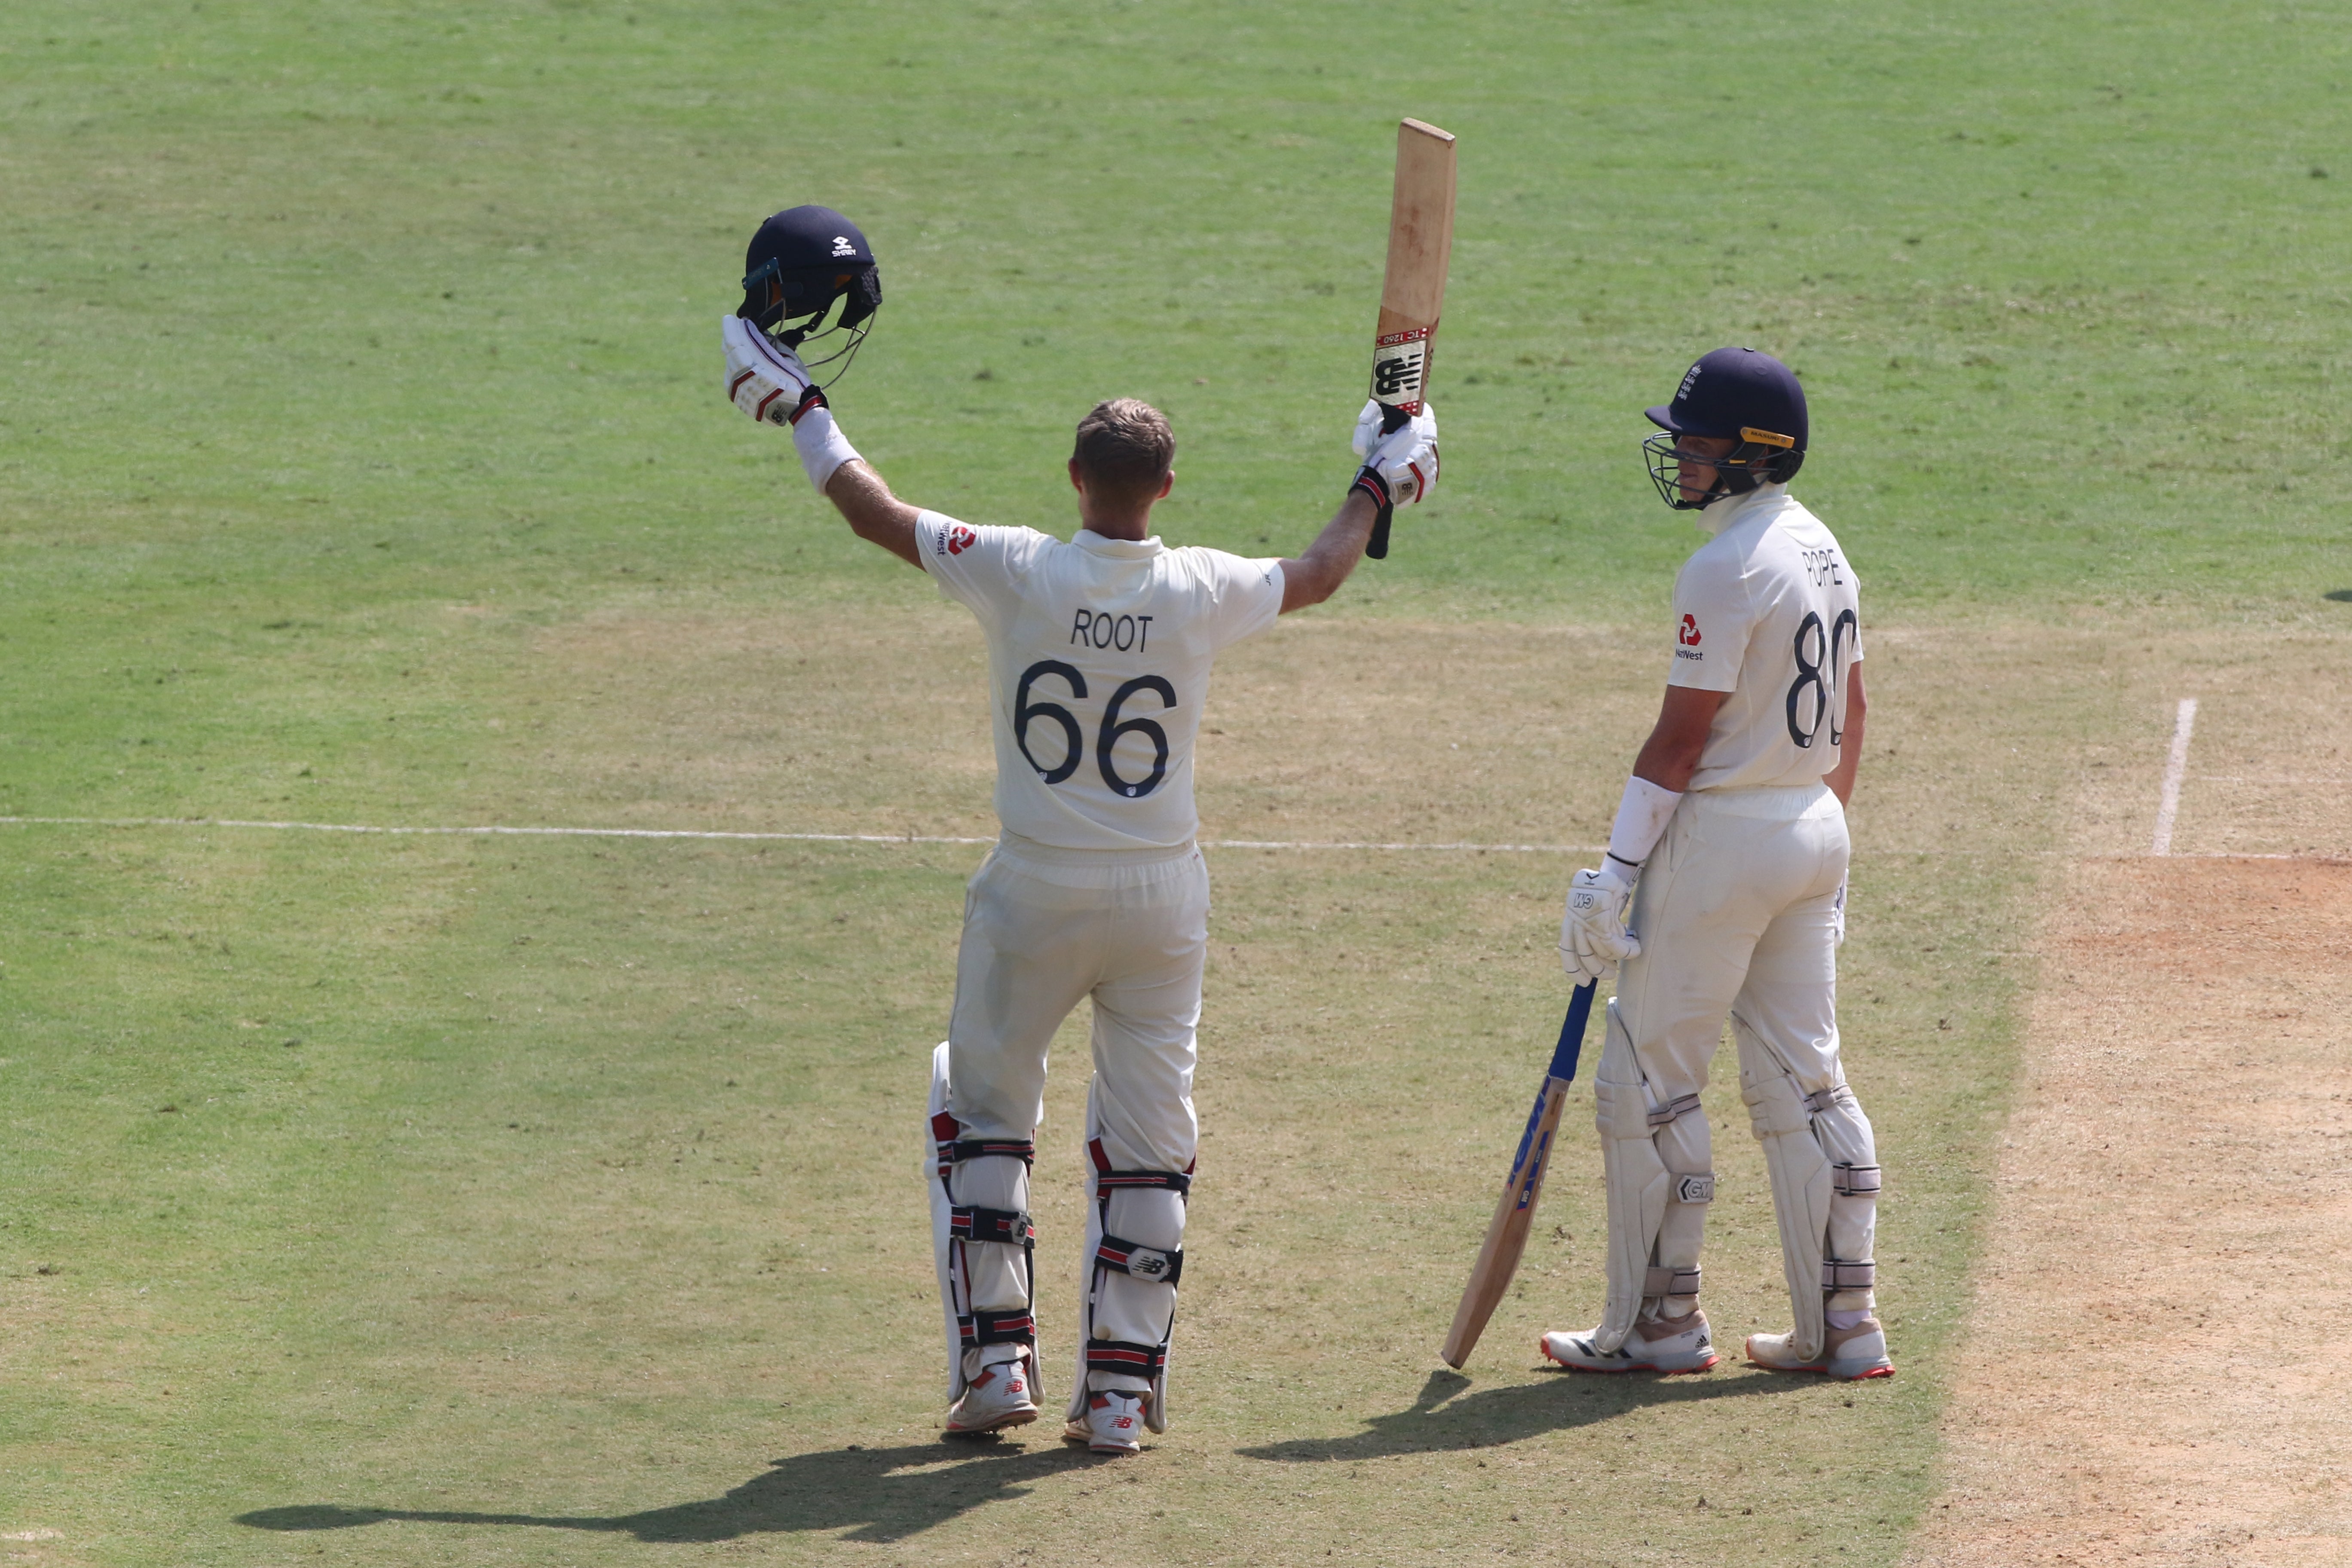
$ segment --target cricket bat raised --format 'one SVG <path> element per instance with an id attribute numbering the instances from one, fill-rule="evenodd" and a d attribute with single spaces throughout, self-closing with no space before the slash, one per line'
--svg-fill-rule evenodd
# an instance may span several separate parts
<path id="1" fill-rule="evenodd" d="M 1383 407 L 1383 429 L 1393 432 L 1420 412 L 1426 386 L 1431 351 L 1444 300 L 1454 211 L 1456 159 L 1454 135 L 1418 120 L 1404 119 L 1400 125 L 1384 284 L 1377 322 L 1371 395 Z M 1376 560 L 1386 557 L 1390 520 L 1383 514 L 1368 544 L 1366 553 Z"/>
<path id="2" fill-rule="evenodd" d="M 1513 1278 L 1527 1242 L 1569 1086 L 1573 1078 L 1598 983 L 1588 982 L 1574 991 L 1555 1050 L 1442 1352 L 1444 1361 L 1456 1369 L 1463 1367 Z"/>

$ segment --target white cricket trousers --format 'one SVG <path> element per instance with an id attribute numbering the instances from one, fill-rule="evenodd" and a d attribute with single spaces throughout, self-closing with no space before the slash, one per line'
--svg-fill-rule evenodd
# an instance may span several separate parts
<path id="1" fill-rule="evenodd" d="M 1622 965 L 1598 1079 L 1631 1090 L 1621 1097 L 1627 1112 L 1647 1110 L 1657 1154 L 1668 1173 L 1712 1173 L 1707 1116 L 1691 1100 L 1683 1114 L 1667 1115 L 1676 1100 L 1703 1091 L 1727 1013 L 1737 1044 L 1743 1087 L 1759 1138 L 1797 1130 L 1769 1125 L 1771 1107 L 1817 1096 L 1807 1120 L 1828 1161 L 1875 1167 L 1873 1130 L 1843 1082 L 1835 1012 L 1836 897 L 1847 871 L 1850 846 L 1843 806 L 1826 786 L 1687 792 L 1640 878 L 1630 917 L 1643 951 Z M 1648 1258 L 1612 1257 L 1612 1300 L 1662 1293 L 1631 1286 L 1634 1269 L 1645 1263 L 1671 1269 L 1696 1269 L 1706 1203 L 1668 1201 Z M 1839 1200 L 1830 1204 L 1824 1235 L 1800 1236 L 1783 1214 L 1784 1247 L 1810 1249 L 1815 1260 L 1801 1272 L 1799 1258 L 1789 1259 L 1793 1291 L 1800 1275 L 1819 1280 L 1819 1258 L 1871 1259 L 1875 1202 Z M 1864 1308 L 1870 1297 L 1859 1291 L 1829 1306 Z M 1603 1137 L 1639 1135 L 1631 1117 Z"/>
<path id="2" fill-rule="evenodd" d="M 965 1139 L 1031 1140 L 1042 1118 L 1049 1042 L 1079 1001 L 1091 997 L 1093 1068 L 1087 1110 L 1089 1196 L 1098 1171 L 1190 1173 L 1199 1133 L 1192 1094 L 1210 906 L 1207 868 L 1197 847 L 1154 853 L 1061 851 L 1006 837 L 969 883 L 950 1035 L 950 1108 Z M 1174 1190 L 1112 1191 L 1107 1215 L 1092 1214 L 1083 1267 L 1096 1290 L 1088 1328 L 1092 1340 L 1161 1345 L 1171 1331 L 1176 1286 L 1094 1268 L 1097 1237 L 1103 1233 L 1169 1253 L 1181 1247 L 1185 1203 Z M 1024 1259 L 1015 1247 L 996 1246 L 971 1249 L 971 1308 L 985 1311 L 1017 1310 L 1030 1296 Z M 1017 1160 L 989 1157 L 959 1167 L 956 1201 L 1026 1211 L 1028 1169 Z M 1094 1372 L 1093 1386 L 1146 1388 L 1151 1378 Z"/>

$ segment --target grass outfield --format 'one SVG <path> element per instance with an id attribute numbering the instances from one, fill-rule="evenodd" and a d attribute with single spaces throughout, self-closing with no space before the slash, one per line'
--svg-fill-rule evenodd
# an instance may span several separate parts
<path id="1" fill-rule="evenodd" d="M 0 815 L 987 833 L 977 638 L 920 581 L 820 514 L 788 453 L 719 401 L 713 330 L 756 218 L 800 199 L 851 210 L 879 247 L 889 302 L 838 404 L 845 427 L 905 492 L 974 519 L 1067 529 L 1066 430 L 1094 397 L 1132 392 L 1170 408 L 1182 443 L 1168 535 L 1259 552 L 1297 548 L 1338 495 L 1377 279 L 1393 117 L 1418 112 L 1463 137 L 1462 214 L 1438 381 L 1450 485 L 1343 601 L 1231 656 L 1203 742 L 1206 831 L 1217 837 L 1592 843 L 1654 703 L 1667 583 L 1691 540 L 1633 470 L 1639 413 L 1703 347 L 1753 341 L 1805 374 L 1819 437 L 1801 490 L 1847 542 L 1878 632 L 1844 1022 L 1892 1175 L 1883 1247 L 1902 1377 L 1849 1391 L 1728 1373 L 1662 1384 L 1567 1382 L 1528 1366 L 1528 1336 L 1596 1311 L 1600 1205 L 1581 1090 L 1529 1265 L 1464 1383 L 1433 1356 L 1564 993 L 1548 950 L 1566 857 L 1221 854 L 1202 1089 L 1206 1134 L 1171 1436 L 1141 1464 L 1097 1468 L 1041 1436 L 972 1451 L 934 1443 L 939 1359 L 915 1127 L 972 849 L 0 827 L 0 1538 L 47 1563 L 633 1562 L 751 1550 L 789 1561 L 1164 1561 L 1892 1562 L 1933 1481 L 1943 1386 L 2010 1071 L 2040 849 L 2061 841 L 2083 755 L 2154 773 L 2170 714 L 2154 677 L 2191 631 L 2340 636 L 2352 570 L 2331 546 L 2348 327 L 2346 42 L 2292 7 L 1868 6 L 1771 16 L 1732 6 L 1224 7 L 194 5 L 132 13 L 22 0 L 1 16 Z M 1761 1168 L 1723 1088 L 1709 1302 L 1726 1333 L 1780 1325 Z M 1053 1089 L 1038 1201 L 1052 1260 L 1076 1237 L 1074 1029 Z M 1048 1387 L 1066 1388 L 1070 1279 L 1047 1268 Z"/>

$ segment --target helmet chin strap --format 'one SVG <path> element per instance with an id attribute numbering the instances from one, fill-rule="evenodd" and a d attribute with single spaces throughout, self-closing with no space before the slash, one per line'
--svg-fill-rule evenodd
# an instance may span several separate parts
<path id="1" fill-rule="evenodd" d="M 797 351 L 803 342 L 811 337 L 820 334 L 825 316 L 832 311 L 836 301 L 828 300 L 824 307 L 798 327 L 786 327 L 774 334 L 777 340 L 789 349 Z"/>

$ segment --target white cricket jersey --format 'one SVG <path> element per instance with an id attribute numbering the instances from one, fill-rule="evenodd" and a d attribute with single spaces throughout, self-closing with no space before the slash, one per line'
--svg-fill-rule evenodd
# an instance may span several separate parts
<path id="1" fill-rule="evenodd" d="M 1673 595 L 1677 640 L 1668 684 L 1727 693 L 1688 788 L 1697 790 L 1800 785 L 1816 783 L 1839 765 L 1847 674 L 1863 658 L 1858 615 L 1858 580 L 1829 530 L 1780 485 L 1766 485 L 1745 496 L 1719 500 L 1700 513 L 1700 526 L 1715 534 L 1685 563 Z"/>
<path id="2" fill-rule="evenodd" d="M 927 510 L 916 521 L 919 558 L 944 594 L 974 611 L 989 647 L 997 781 L 993 801 L 1003 829 L 1024 840 L 1064 849 L 1121 851 L 1181 849 L 1197 833 L 1192 767 L 1195 739 L 1216 652 L 1272 625 L 1281 610 L 1285 582 L 1278 559 L 1252 560 L 1204 547 L 1166 548 L 1158 538 L 1120 542 L 1082 529 L 1068 544 L 1029 528 L 973 526 Z"/>

